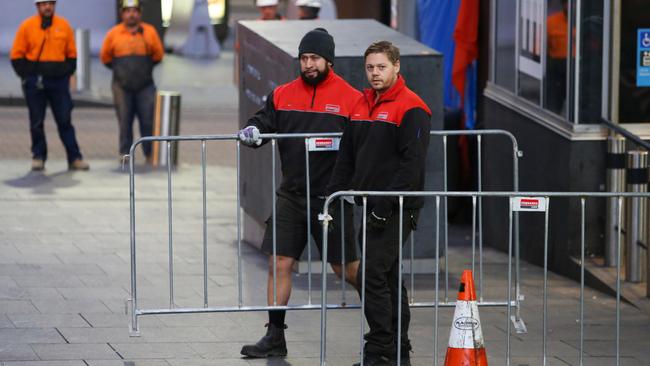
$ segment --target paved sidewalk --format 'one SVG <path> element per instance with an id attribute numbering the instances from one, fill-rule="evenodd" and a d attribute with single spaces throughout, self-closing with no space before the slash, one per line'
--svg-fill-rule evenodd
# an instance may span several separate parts
<path id="1" fill-rule="evenodd" d="M 24 160 L 2 159 L 0 174 L 0 360 L 1 366 L 154 365 L 316 365 L 318 361 L 319 312 L 293 312 L 288 315 L 289 357 L 285 360 L 245 360 L 238 357 L 241 344 L 255 340 L 262 334 L 267 315 L 255 313 L 141 317 L 141 338 L 130 338 L 123 304 L 130 291 L 129 260 L 128 175 L 117 171 L 112 160 L 91 160 L 91 172 L 67 173 L 63 160 L 52 160 L 45 174 L 26 173 Z M 141 307 L 168 307 L 166 174 L 143 169 L 137 180 L 138 275 Z M 237 305 L 237 288 L 234 168 L 211 164 L 208 168 L 209 305 Z M 202 306 L 202 272 L 200 167 L 184 163 L 174 175 L 174 262 L 176 306 Z M 578 352 L 578 285 L 572 281 L 550 274 L 548 365 L 577 365 Z M 541 307 L 542 269 L 526 263 L 522 264 L 524 301 L 523 315 L 530 333 L 512 337 L 513 365 L 541 365 Z M 586 365 L 614 365 L 614 300 L 609 296 L 586 290 Z M 329 311 L 328 365 L 351 365 L 358 353 L 360 315 L 358 310 Z M 650 319 L 637 310 L 623 303 L 621 365 L 646 365 Z M 265 294 L 266 259 L 256 250 L 243 246 L 244 300 L 246 305 L 263 305 Z M 505 309 L 485 308 L 480 311 L 491 365 L 504 365 L 506 330 Z M 414 310 L 411 335 L 414 345 L 414 365 L 430 365 L 433 351 L 433 309 Z M 485 264 L 485 300 L 504 299 L 507 256 L 487 249 Z M 454 298 L 460 271 L 468 266 L 468 246 L 451 246 L 449 298 Z M 452 309 L 441 309 L 438 348 L 442 364 L 451 322 Z M 433 275 L 417 275 L 415 300 L 432 301 Z M 307 297 L 306 276 L 296 275 L 292 304 L 304 303 Z M 355 302 L 357 296 L 349 291 L 348 302 Z M 316 275 L 313 297 L 318 299 Z M 332 278 L 333 286 L 341 285 Z"/>

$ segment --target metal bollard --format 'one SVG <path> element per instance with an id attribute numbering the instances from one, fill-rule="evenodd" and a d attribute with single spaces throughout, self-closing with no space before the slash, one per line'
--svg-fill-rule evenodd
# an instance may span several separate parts
<path id="1" fill-rule="evenodd" d="M 90 59 L 91 55 L 90 48 L 90 31 L 87 29 L 76 29 L 75 35 L 75 39 L 77 51 L 76 84 L 76 91 L 81 92 L 85 92 L 90 91 L 91 83 L 91 64 Z"/>
<path id="2" fill-rule="evenodd" d="M 158 91 L 156 98 L 153 136 L 178 136 L 180 128 L 180 118 L 181 94 L 177 92 L 167 91 Z M 170 144 L 163 142 L 154 142 L 152 148 L 152 166 L 158 166 L 177 165 L 178 161 L 178 142 L 173 142 Z M 168 151 L 168 147 L 171 147 L 171 151 Z"/>
<path id="3" fill-rule="evenodd" d="M 632 197 L 627 200 L 626 233 L 626 259 L 625 263 L 626 273 L 626 281 L 635 283 L 639 282 L 644 278 L 645 266 L 645 247 L 647 243 L 647 199 L 639 197 Z M 627 186 L 629 192 L 647 192 L 648 178 L 648 151 L 629 151 L 627 157 Z"/>
<path id="4" fill-rule="evenodd" d="M 607 171 L 606 192 L 625 192 L 625 171 L 626 155 L 625 138 L 619 135 L 614 136 L 609 136 L 607 140 L 607 148 L 606 167 Z M 605 266 L 610 267 L 616 266 L 617 240 L 617 197 L 606 198 L 607 212 L 606 220 L 607 224 L 606 234 L 605 261 Z"/>

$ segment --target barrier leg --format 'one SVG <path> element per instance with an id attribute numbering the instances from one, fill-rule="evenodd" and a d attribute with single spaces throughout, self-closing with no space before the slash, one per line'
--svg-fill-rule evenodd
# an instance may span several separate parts
<path id="1" fill-rule="evenodd" d="M 478 293 L 479 301 L 483 303 L 483 242 L 482 209 L 482 197 L 478 197 L 478 219 L 479 251 L 479 266 L 478 289 Z M 482 190 L 482 136 L 478 134 L 477 139 L 477 146 L 478 160 L 477 165 L 478 175 L 478 191 L 481 192 Z"/>
<path id="2" fill-rule="evenodd" d="M 277 306 L 277 238 L 276 223 L 277 219 L 276 212 L 276 201 L 275 197 L 276 193 L 276 141 L 274 138 L 271 142 L 272 146 L 272 226 L 272 233 L 273 277 L 273 306 Z"/>
<path id="3" fill-rule="evenodd" d="M 476 249 L 476 209 L 477 201 L 476 196 L 473 196 L 472 199 L 472 256 L 471 267 L 472 273 L 475 273 L 475 269 Z"/>
<path id="4" fill-rule="evenodd" d="M 621 251 L 622 229 L 622 223 L 623 197 L 618 198 L 617 208 L 618 226 L 617 237 L 616 266 L 616 365 L 620 366 L 620 315 L 621 293 Z"/>
<path id="5" fill-rule="evenodd" d="M 309 151 L 309 139 L 306 137 L 304 141 L 305 145 L 305 153 L 306 195 L 306 212 L 307 234 L 306 242 L 308 262 L 308 304 L 311 305 L 312 303 L 312 261 L 311 238 L 312 234 L 311 229 L 311 205 L 310 176 Z M 322 276 L 326 275 L 326 272 L 323 272 Z"/>
<path id="6" fill-rule="evenodd" d="M 415 241 L 414 236 L 415 238 L 415 234 L 412 230 L 410 237 L 410 286 L 411 290 L 410 295 L 409 304 L 413 304 L 415 302 L 414 295 L 415 290 L 414 286 L 415 282 L 414 263 L 414 251 Z"/>
<path id="7" fill-rule="evenodd" d="M 134 148 L 132 145 L 129 160 L 129 165 L 130 217 L 130 232 L 131 276 L 131 289 L 130 308 L 131 312 L 130 323 L 130 336 L 134 337 L 140 335 L 139 330 L 137 312 L 137 288 L 136 257 L 135 210 L 135 176 L 134 153 Z"/>
<path id="8" fill-rule="evenodd" d="M 206 141 L 202 140 L 201 148 L 202 156 L 201 154 L 202 172 L 202 206 L 203 210 L 202 215 L 203 243 L 203 280 L 204 302 L 204 307 L 208 308 L 208 260 L 207 237 L 207 188 L 206 165 Z"/>
<path id="9" fill-rule="evenodd" d="M 242 225 L 241 214 L 241 189 L 240 185 L 241 177 L 241 159 L 240 155 L 241 151 L 241 145 L 239 140 L 237 140 L 236 145 L 237 174 L 237 208 L 236 206 L 237 213 L 237 246 L 238 268 L 238 306 L 241 307 L 243 306 L 243 293 L 242 284 L 243 280 L 242 273 L 243 275 L 242 266 L 242 240 L 241 229 Z"/>
<path id="10" fill-rule="evenodd" d="M 169 307 L 174 309 L 174 272 L 173 249 L 173 216 L 172 193 L 172 177 L 171 166 L 172 168 L 171 159 L 171 142 L 167 140 L 167 156 L 168 162 L 167 166 L 168 190 L 168 261 L 169 283 Z"/>
<path id="11" fill-rule="evenodd" d="M 445 226 L 444 237 L 444 244 L 445 282 L 444 293 L 445 303 L 449 302 L 448 295 L 449 282 L 448 273 L 448 229 L 449 229 L 448 222 L 448 197 L 445 195 L 443 199 L 444 203 L 444 211 L 443 213 Z M 447 136 L 443 136 L 443 189 L 446 193 L 448 189 L 448 179 L 447 146 Z"/>
<path id="12" fill-rule="evenodd" d="M 585 262 L 585 210 L 586 202 L 584 196 L 581 200 L 581 257 L 580 264 L 581 262 L 580 277 L 580 344 L 580 353 L 579 358 L 580 366 L 584 365 L 583 364 L 584 346 L 584 290 L 585 282 L 584 284 Z"/>
<path id="13" fill-rule="evenodd" d="M 440 243 L 440 196 L 436 196 L 435 199 L 436 213 L 435 217 L 436 223 L 435 253 L 435 289 L 434 312 L 434 333 L 433 337 L 434 343 L 434 366 L 438 366 L 438 321 L 439 299 L 439 263 L 440 255 L 439 257 Z"/>
<path id="14" fill-rule="evenodd" d="M 544 234 L 544 257 L 543 280 L 543 365 L 545 366 L 547 363 L 547 345 L 548 313 L 548 239 L 549 223 L 548 223 L 550 207 L 549 206 L 549 199 L 545 197 L 546 203 L 545 219 Z"/>
<path id="15" fill-rule="evenodd" d="M 342 273 L 341 278 L 341 302 L 342 306 L 346 306 L 346 291 L 347 271 L 345 257 L 346 250 L 345 249 L 346 245 L 345 236 L 345 201 L 344 197 L 340 197 L 340 217 L 341 239 L 341 269 Z"/>
<path id="16" fill-rule="evenodd" d="M 320 366 L 326 366 L 326 327 L 327 319 L 326 321 L 327 313 L 327 276 L 328 238 L 329 227 L 328 210 L 328 205 L 326 201 L 323 213 L 323 224 L 322 233 L 323 237 L 322 252 L 321 258 L 322 256 L 321 297 L 321 322 L 320 359 Z"/>
<path id="17" fill-rule="evenodd" d="M 366 258 L 367 236 L 367 197 L 364 195 L 363 200 L 362 239 L 362 249 L 361 290 L 361 311 L 360 330 L 361 328 L 360 337 L 360 364 L 363 365 L 364 363 L 364 344 L 365 322 L 365 294 L 366 280 L 365 282 L 366 274 Z"/>
<path id="18" fill-rule="evenodd" d="M 403 231 L 403 196 L 399 196 L 399 228 L 398 233 L 399 237 L 398 244 L 399 245 L 398 252 L 398 295 L 397 299 L 398 303 L 398 307 L 397 311 L 398 313 L 397 336 L 396 343 L 397 341 L 397 365 L 400 365 L 401 361 L 401 340 L 402 332 L 401 328 L 402 322 L 402 277 L 403 273 L 402 264 L 402 259 L 403 251 L 402 247 L 403 237 L 402 239 Z"/>
<path id="19" fill-rule="evenodd" d="M 509 228 L 508 251 L 508 260 L 507 269 L 508 273 L 507 298 L 507 313 L 506 326 L 507 330 L 506 361 L 506 365 L 510 366 L 511 336 L 510 322 L 511 316 L 512 282 L 512 260 L 513 238 L 513 215 L 512 198 L 509 205 Z"/>

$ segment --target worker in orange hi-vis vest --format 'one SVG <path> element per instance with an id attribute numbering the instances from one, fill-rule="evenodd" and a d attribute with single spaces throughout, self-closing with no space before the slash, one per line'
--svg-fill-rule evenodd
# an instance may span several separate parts
<path id="1" fill-rule="evenodd" d="M 569 41 L 568 0 L 562 0 L 563 9 L 550 15 L 547 19 L 547 70 L 546 75 L 547 81 L 546 92 L 546 108 L 556 113 L 561 114 L 564 110 L 566 99 L 567 64 Z"/>
<path id="2" fill-rule="evenodd" d="M 139 120 L 140 134 L 143 137 L 152 135 L 154 107 L 156 90 L 153 78 L 153 67 L 162 60 L 164 52 L 162 43 L 155 28 L 141 20 L 141 5 L 139 0 L 122 0 L 121 13 L 122 22 L 111 29 L 105 39 L 100 54 L 101 61 L 113 71 L 112 89 L 115 107 L 119 125 L 119 150 L 120 158 L 128 154 L 133 141 L 133 124 L 136 114 Z M 144 154 L 148 163 L 152 162 L 151 143 L 147 142 L 142 144 Z"/>
<path id="3" fill-rule="evenodd" d="M 69 84 L 70 76 L 75 72 L 77 55 L 73 31 L 68 22 L 62 17 L 55 15 L 56 1 L 34 0 L 37 14 L 26 19 L 18 28 L 10 54 L 10 58 L 15 72 L 21 79 L 23 92 L 29 112 L 32 159 L 32 170 L 39 171 L 44 169 L 47 156 L 47 147 L 44 126 L 47 104 L 50 105 L 57 127 L 59 136 L 66 150 L 69 170 L 88 170 L 89 166 L 82 158 L 71 119 L 73 104 L 70 93 Z"/>

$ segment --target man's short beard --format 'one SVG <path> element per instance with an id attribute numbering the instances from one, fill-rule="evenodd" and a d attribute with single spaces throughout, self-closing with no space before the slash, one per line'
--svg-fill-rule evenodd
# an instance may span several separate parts
<path id="1" fill-rule="evenodd" d="M 317 71 L 317 76 L 313 78 L 310 78 L 305 75 L 305 72 L 301 72 L 301 78 L 308 84 L 313 86 L 317 85 L 321 82 L 326 79 L 330 71 L 330 69 L 329 65 L 326 65 L 325 69 L 323 72 L 319 71 Z"/>

